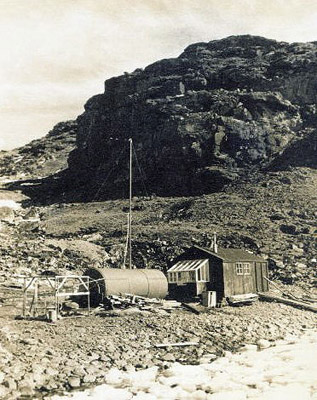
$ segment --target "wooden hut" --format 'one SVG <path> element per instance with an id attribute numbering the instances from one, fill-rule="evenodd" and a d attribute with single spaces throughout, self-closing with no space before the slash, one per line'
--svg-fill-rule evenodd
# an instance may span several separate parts
<path id="1" fill-rule="evenodd" d="M 239 249 L 223 248 L 219 248 L 219 250 L 216 245 L 212 248 L 206 248 L 195 246 L 190 248 L 174 260 L 174 264 L 167 272 L 168 277 L 169 293 L 174 297 L 195 297 L 207 291 L 215 291 L 217 295 L 217 302 L 221 302 L 224 298 L 226 299 L 233 296 L 268 291 L 268 283 L 264 278 L 268 276 L 268 266 L 266 260 L 247 251 Z"/>

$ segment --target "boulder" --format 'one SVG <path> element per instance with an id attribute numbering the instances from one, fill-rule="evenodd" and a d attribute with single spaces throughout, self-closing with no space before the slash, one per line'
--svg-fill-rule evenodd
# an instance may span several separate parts
<path id="1" fill-rule="evenodd" d="M 14 219 L 15 219 L 15 215 L 14 211 L 11 207 L 5 206 L 0 206 L 0 222 L 8 222 L 13 223 Z"/>

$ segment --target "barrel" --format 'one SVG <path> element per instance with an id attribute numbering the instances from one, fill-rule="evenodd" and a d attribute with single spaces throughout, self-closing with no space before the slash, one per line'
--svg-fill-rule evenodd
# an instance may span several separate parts
<path id="1" fill-rule="evenodd" d="M 90 286 L 89 284 L 91 306 L 96 307 L 103 301 L 105 297 L 112 295 L 119 295 L 130 294 L 152 298 L 165 298 L 167 294 L 168 288 L 167 278 L 161 271 L 152 269 L 121 269 L 99 268 L 90 268 L 84 272 L 84 275 L 90 277 Z"/>

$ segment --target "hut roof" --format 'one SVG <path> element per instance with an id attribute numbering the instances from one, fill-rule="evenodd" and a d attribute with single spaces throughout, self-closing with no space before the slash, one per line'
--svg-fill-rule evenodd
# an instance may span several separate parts
<path id="1" fill-rule="evenodd" d="M 266 260 L 261 257 L 256 255 L 252 253 L 241 249 L 223 248 L 218 248 L 218 250 L 216 254 L 212 249 L 205 248 L 198 246 L 193 246 L 196 248 L 208 254 L 210 254 L 221 259 L 226 262 L 252 261 L 265 262 Z"/>
<path id="2" fill-rule="evenodd" d="M 178 272 L 191 271 L 195 270 L 208 263 L 208 259 L 201 259 L 197 260 L 185 260 L 179 261 L 170 268 L 167 272 Z"/>

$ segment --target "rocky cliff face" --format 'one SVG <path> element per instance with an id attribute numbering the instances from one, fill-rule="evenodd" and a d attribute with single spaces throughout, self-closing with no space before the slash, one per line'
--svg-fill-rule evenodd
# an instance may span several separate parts
<path id="1" fill-rule="evenodd" d="M 143 169 L 148 190 L 160 195 L 190 195 L 217 191 L 227 182 L 231 181 L 253 168 L 275 167 L 294 165 L 316 166 L 317 76 L 317 42 L 291 44 L 250 36 L 238 36 L 215 41 L 190 45 L 178 58 L 162 60 L 128 74 L 110 79 L 105 82 L 105 92 L 90 99 L 85 106 L 85 111 L 78 119 L 77 149 L 73 151 L 69 159 L 70 172 L 76 180 L 87 188 L 87 197 L 125 195 L 127 191 L 128 163 L 127 139 L 132 136 L 139 163 Z M 141 178 L 136 175 L 136 190 L 141 187 Z"/>
<path id="2" fill-rule="evenodd" d="M 56 173 L 68 167 L 67 160 L 68 156 L 75 146 L 77 127 L 77 121 L 67 121 L 56 124 L 52 130 L 45 137 L 32 141 L 26 145 L 11 151 L 6 151 L 0 152 L 0 176 L 12 179 L 24 179 L 45 177 Z"/>

